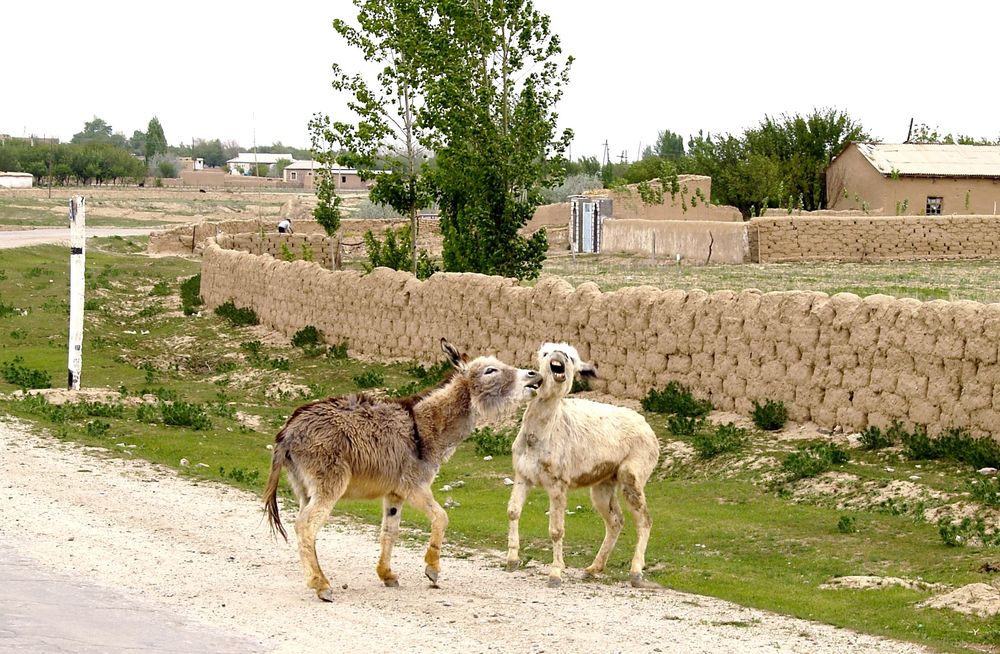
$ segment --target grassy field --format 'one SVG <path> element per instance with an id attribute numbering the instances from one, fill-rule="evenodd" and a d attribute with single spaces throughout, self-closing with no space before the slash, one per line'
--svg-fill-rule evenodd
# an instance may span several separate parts
<path id="1" fill-rule="evenodd" d="M 111 456 L 140 457 L 175 468 L 195 479 L 219 480 L 260 492 L 269 464 L 268 445 L 288 414 L 303 401 L 357 390 L 361 378 L 382 376 L 375 393 L 421 383 L 420 370 L 406 364 L 383 365 L 306 351 L 259 327 L 236 327 L 214 315 L 184 315 L 180 308 L 180 283 L 198 273 L 198 262 L 175 258 L 146 259 L 142 241 L 113 238 L 92 241 L 87 254 L 88 275 L 83 384 L 118 391 L 108 402 L 61 410 L 38 400 L 13 398 L 19 381 L 46 376 L 58 387 L 66 375 L 67 269 L 64 246 L 0 251 L 0 373 L 0 411 L 36 422 L 61 439 L 105 447 Z M 994 651 L 1000 642 L 1000 622 L 916 606 L 933 594 L 926 590 L 826 590 L 819 587 L 833 576 L 869 574 L 902 577 L 953 586 L 995 580 L 1000 550 L 984 545 L 948 546 L 926 512 L 971 505 L 967 493 L 975 473 L 971 467 L 939 461 L 910 461 L 896 447 L 872 452 L 850 449 L 850 460 L 822 476 L 792 481 L 782 472 L 782 461 L 804 443 L 755 430 L 740 450 L 705 459 L 692 455 L 695 436 L 673 434 L 666 417 L 650 414 L 666 455 L 647 490 L 655 528 L 647 555 L 649 576 L 671 588 L 716 596 L 744 604 L 867 632 L 920 642 L 947 651 Z M 443 469 L 435 487 L 460 479 L 466 484 L 438 497 L 450 496 L 460 505 L 450 510 L 449 541 L 465 547 L 503 549 L 506 537 L 507 476 L 512 476 L 510 457 L 499 454 L 488 462 L 469 440 Z M 584 490 L 570 495 L 566 543 L 567 564 L 578 568 L 590 563 L 604 532 Z M 530 495 L 522 520 L 523 558 L 548 561 L 547 498 L 537 489 Z M 635 535 L 630 518 L 609 565 L 609 580 L 625 579 Z M 377 503 L 345 503 L 338 508 L 373 523 L 380 519 Z M 407 508 L 404 523 L 427 533 L 426 521 Z M 996 510 L 979 507 L 976 514 L 994 520 Z M 911 487 L 912 493 L 892 494 L 899 487 Z"/>

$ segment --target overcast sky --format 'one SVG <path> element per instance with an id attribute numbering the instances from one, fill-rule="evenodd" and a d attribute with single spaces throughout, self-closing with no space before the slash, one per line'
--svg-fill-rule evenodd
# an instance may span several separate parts
<path id="1" fill-rule="evenodd" d="M 809 112 L 816 107 L 834 107 L 848 112 L 875 136 L 890 143 L 904 140 L 910 117 L 943 131 L 1000 138 L 1000 3 L 990 0 L 934 2 L 858 1 L 719 2 L 536 0 L 537 8 L 549 14 L 567 53 L 575 57 L 570 84 L 559 107 L 560 126 L 574 129 L 572 156 L 602 156 L 605 139 L 615 160 L 626 150 L 630 160 L 664 128 L 687 136 L 698 131 L 738 134 L 768 115 Z M 318 110 L 343 119 L 343 107 L 330 88 L 329 64 L 338 60 L 348 71 L 359 65 L 355 54 L 344 47 L 330 25 L 332 18 L 353 16 L 351 0 L 125 2 L 29 1 L 2 3 L 4 60 L 0 71 L 0 134 L 54 136 L 67 140 L 96 114 L 128 137 L 156 114 L 171 145 L 197 137 L 235 140 L 246 147 L 277 142 L 308 148 L 307 120 Z"/>

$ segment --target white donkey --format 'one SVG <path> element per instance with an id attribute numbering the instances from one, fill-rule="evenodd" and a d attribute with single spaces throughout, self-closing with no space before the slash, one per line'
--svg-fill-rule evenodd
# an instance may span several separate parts
<path id="1" fill-rule="evenodd" d="M 519 566 L 519 518 L 530 486 L 542 486 L 550 496 L 549 530 L 553 545 L 553 560 L 549 575 L 549 586 L 559 585 L 562 581 L 564 524 L 568 489 L 590 487 L 593 504 L 604 520 L 606 528 L 605 538 L 592 564 L 586 570 L 588 577 L 601 573 L 622 529 L 623 517 L 617 494 L 619 487 L 635 518 L 638 536 L 630 572 L 631 586 L 649 588 L 659 586 L 642 577 L 651 524 L 643 488 L 659 460 L 659 441 L 642 415 L 630 409 L 583 399 L 568 398 L 575 375 L 596 377 L 596 369 L 591 363 L 582 362 L 576 349 L 564 343 L 545 343 L 537 353 L 542 383 L 534 398 L 528 404 L 519 433 L 513 445 L 514 484 L 508 507 L 509 522 L 507 568 L 512 570 Z"/>

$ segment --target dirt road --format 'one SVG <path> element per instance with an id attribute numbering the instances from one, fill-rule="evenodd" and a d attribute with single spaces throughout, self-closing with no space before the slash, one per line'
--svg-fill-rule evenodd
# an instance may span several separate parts
<path id="1" fill-rule="evenodd" d="M 547 589 L 541 567 L 510 574 L 501 571 L 498 552 L 457 559 L 446 547 L 440 589 L 429 589 L 423 576 L 420 544 L 399 546 L 393 559 L 402 587 L 384 589 L 373 572 L 377 551 L 375 530 L 342 520 L 324 530 L 319 540 L 320 559 L 337 590 L 334 604 L 321 604 L 304 585 L 294 545 L 271 539 L 255 496 L 217 484 L 191 482 L 171 471 L 142 462 L 109 458 L 99 450 L 87 450 L 28 432 L 24 425 L 0 415 L 0 539 L 17 549 L 17 554 L 54 573 L 103 586 L 223 632 L 227 638 L 247 639 L 266 651 L 407 652 L 799 652 L 815 654 L 854 652 L 923 652 L 921 648 L 736 606 L 722 601 L 670 591 L 642 591 L 569 579 L 560 589 Z M 506 528 L 502 507 L 498 507 L 497 529 Z M 210 641 L 198 651 L 214 652 Z M 71 609 L 63 619 L 75 619 Z"/>
<path id="2" fill-rule="evenodd" d="M 0 230 L 0 249 L 22 247 L 45 244 L 69 244 L 69 228 L 39 228 L 28 230 Z M 87 228 L 87 237 L 124 236 L 147 236 L 155 229 L 142 228 L 95 227 L 97 228 Z"/>

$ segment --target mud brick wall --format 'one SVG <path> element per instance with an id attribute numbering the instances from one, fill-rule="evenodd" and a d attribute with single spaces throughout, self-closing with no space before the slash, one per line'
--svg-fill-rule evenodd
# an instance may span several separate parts
<path id="1" fill-rule="evenodd" d="M 754 218 L 749 225 L 750 255 L 756 263 L 832 260 L 849 261 L 889 261 L 982 258 L 1000 257 L 1000 216 L 956 216 L 845 217 L 791 216 L 783 218 Z"/>
<path id="2" fill-rule="evenodd" d="M 285 261 L 222 248 L 212 242 L 204 251 L 201 290 L 209 309 L 230 300 L 256 311 L 262 322 L 289 336 L 308 324 L 319 328 L 331 344 L 347 338 L 352 352 L 387 359 L 440 360 L 439 339 L 444 336 L 472 355 L 488 352 L 519 366 L 533 365 L 536 348 L 544 341 L 567 341 L 600 367 L 598 387 L 620 397 L 641 398 L 650 389 L 676 379 L 721 409 L 750 413 L 753 400 L 781 399 L 795 420 L 859 430 L 870 424 L 885 426 L 895 419 L 928 426 L 932 434 L 951 425 L 1000 436 L 1000 304 L 934 301 L 808 292 L 690 291 L 638 287 L 603 293 L 591 282 L 574 288 L 561 278 L 545 277 L 534 287 L 520 287 L 514 280 L 471 274 L 437 274 L 422 282 L 405 273 L 380 268 L 365 277 L 357 272 L 331 272 L 314 263 Z"/>
<path id="3" fill-rule="evenodd" d="M 193 223 L 179 226 L 168 230 L 151 234 L 148 249 L 150 253 L 201 253 L 209 239 L 220 235 L 241 234 L 261 234 L 262 228 L 265 235 L 272 234 L 277 236 L 277 224 L 281 218 L 277 216 L 269 216 L 261 220 L 253 219 Z M 321 235 L 326 232 L 315 220 L 295 220 L 294 225 L 295 234 Z"/>

